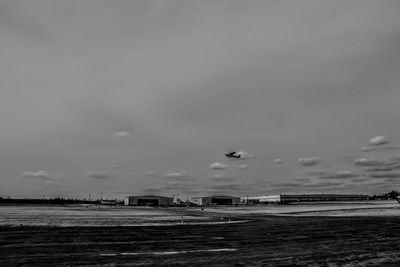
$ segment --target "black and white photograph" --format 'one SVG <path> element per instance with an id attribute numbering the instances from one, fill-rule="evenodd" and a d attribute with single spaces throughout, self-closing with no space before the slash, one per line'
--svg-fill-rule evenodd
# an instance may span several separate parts
<path id="1" fill-rule="evenodd" d="M 400 0 L 0 0 L 0 266 L 312 266 L 340 267 L 400 266 Z"/>

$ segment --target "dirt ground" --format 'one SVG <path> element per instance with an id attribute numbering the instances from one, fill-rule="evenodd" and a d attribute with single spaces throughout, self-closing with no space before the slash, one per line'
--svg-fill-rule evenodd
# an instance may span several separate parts
<path id="1" fill-rule="evenodd" d="M 0 225 L 4 225 L 17 226 L 21 225 L 26 226 L 58 226 L 62 227 L 83 226 L 127 226 L 171 224 L 185 222 L 185 223 L 194 222 L 209 222 L 215 220 L 215 214 L 207 217 L 207 213 L 193 213 L 186 209 L 181 208 L 179 209 L 155 207 L 123 207 L 72 205 L 64 206 L 32 205 L 9 205 L 7 206 L 0 206 Z M 195 211 L 199 210 L 198 207 Z"/>
<path id="2" fill-rule="evenodd" d="M 296 217 L 274 216 L 258 214 L 232 216 L 231 220 L 249 220 L 244 223 L 231 223 L 220 225 L 192 225 L 123 227 L 119 226 L 103 227 L 60 227 L 38 226 L 0 226 L 0 266 L 83 266 L 87 265 L 108 266 L 275 266 L 400 266 L 400 217 Z"/>

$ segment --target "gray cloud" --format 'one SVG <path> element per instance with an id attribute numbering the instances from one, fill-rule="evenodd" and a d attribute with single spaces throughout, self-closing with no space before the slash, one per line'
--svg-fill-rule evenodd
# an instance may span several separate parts
<path id="1" fill-rule="evenodd" d="M 318 157 L 310 157 L 308 158 L 302 158 L 298 159 L 298 163 L 303 166 L 307 166 L 306 167 L 318 165 L 321 161 L 322 160 Z"/>
<path id="2" fill-rule="evenodd" d="M 21 175 L 24 177 L 29 178 L 33 178 L 44 181 L 44 182 L 49 183 L 60 183 L 54 179 L 56 178 L 47 172 L 43 170 L 39 170 L 40 171 L 26 171 Z"/>
<path id="3" fill-rule="evenodd" d="M 210 169 L 218 170 L 222 170 L 227 168 L 227 165 L 219 162 L 215 162 L 210 165 Z"/>
<path id="4" fill-rule="evenodd" d="M 131 136 L 131 133 L 128 131 L 119 131 L 121 132 L 117 132 L 112 135 L 115 137 L 122 138 Z"/>
<path id="5" fill-rule="evenodd" d="M 283 163 L 283 160 L 280 158 L 275 158 L 272 162 L 275 164 L 279 164 Z"/>
<path id="6" fill-rule="evenodd" d="M 41 178 L 46 179 L 51 178 L 50 173 L 49 175 L 46 171 L 40 170 L 36 172 L 32 171 L 25 171 L 22 176 L 24 177 L 28 177 Z"/>
<path id="7" fill-rule="evenodd" d="M 238 167 L 240 168 L 243 169 L 247 169 L 250 167 L 246 164 L 242 164 Z"/>
<path id="8" fill-rule="evenodd" d="M 172 173 L 167 173 L 165 176 L 165 177 L 170 179 L 179 180 L 186 179 L 187 177 L 187 173 L 183 172 L 170 172 Z"/>
<path id="9" fill-rule="evenodd" d="M 372 138 L 371 138 L 368 143 L 369 145 L 378 146 L 390 143 L 392 142 L 385 137 L 383 136 L 377 136 Z"/>
<path id="10" fill-rule="evenodd" d="M 84 175 L 87 177 L 96 179 L 100 180 L 104 180 L 112 178 L 116 177 L 115 176 L 115 175 L 109 172 L 103 171 L 90 171 L 92 172 L 88 172 Z"/>

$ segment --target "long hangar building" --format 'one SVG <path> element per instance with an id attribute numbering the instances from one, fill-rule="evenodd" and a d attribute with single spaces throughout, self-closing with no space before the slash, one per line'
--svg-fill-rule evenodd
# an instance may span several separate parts
<path id="1" fill-rule="evenodd" d="M 286 204 L 298 202 L 320 202 L 343 201 L 362 201 L 370 199 L 368 195 L 354 194 L 298 194 L 296 195 L 282 194 L 280 195 L 267 196 L 253 197 L 246 197 L 242 198 L 242 202 L 250 204 L 265 203 L 277 203 Z"/>
<path id="2" fill-rule="evenodd" d="M 207 197 L 196 197 L 191 199 L 191 202 L 198 205 L 210 205 L 214 204 L 219 205 L 226 205 L 239 204 L 241 201 L 240 197 L 222 196 L 209 196 Z"/>
<path id="3" fill-rule="evenodd" d="M 174 202 L 174 198 L 172 197 L 157 196 L 151 195 L 147 195 L 145 196 L 128 196 L 124 198 L 124 205 L 148 205 L 161 206 L 165 206 L 172 205 Z"/>
<path id="4" fill-rule="evenodd" d="M 335 201 L 357 201 L 368 200 L 370 196 L 366 195 L 346 194 L 308 194 L 290 195 L 286 195 L 282 194 L 281 196 L 280 194 L 280 199 L 281 203 L 305 202 L 314 202 Z"/>

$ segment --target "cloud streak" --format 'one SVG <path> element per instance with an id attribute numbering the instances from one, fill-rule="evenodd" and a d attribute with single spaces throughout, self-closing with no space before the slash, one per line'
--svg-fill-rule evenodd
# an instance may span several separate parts
<path id="1" fill-rule="evenodd" d="M 238 155 L 241 157 L 239 158 L 244 160 L 246 159 L 250 159 L 254 158 L 254 155 L 249 153 L 245 151 L 240 151 L 238 152 L 234 155 Z"/>
<path id="2" fill-rule="evenodd" d="M 41 180 L 42 181 L 49 184 L 60 184 L 60 183 L 54 176 L 43 170 L 38 170 L 40 171 L 25 171 L 22 175 L 22 177 L 33 179 Z"/>
<path id="3" fill-rule="evenodd" d="M 362 169 L 366 172 L 389 172 L 400 169 L 400 165 L 396 165 L 392 166 L 381 166 L 368 168 Z"/>
<path id="4" fill-rule="evenodd" d="M 361 152 L 365 152 L 382 151 L 387 151 L 396 150 L 400 149 L 396 146 L 365 146 L 360 149 Z"/>
<path id="5" fill-rule="evenodd" d="M 301 165 L 306 167 L 318 165 L 321 161 L 322 160 L 318 157 L 311 157 L 307 158 L 302 158 L 298 159 L 298 163 Z"/>
<path id="6" fill-rule="evenodd" d="M 187 174 L 183 172 L 170 172 L 172 173 L 167 173 L 165 176 L 165 177 L 170 179 L 179 180 L 187 178 Z"/>
<path id="7" fill-rule="evenodd" d="M 209 176 L 213 181 L 218 182 L 229 182 L 233 180 L 234 178 L 232 177 L 220 174 L 213 174 Z"/>
<path id="8" fill-rule="evenodd" d="M 383 159 L 376 159 L 360 158 L 356 158 L 355 160 L 354 158 L 354 163 L 356 166 L 369 167 L 390 167 L 396 165 L 400 163 L 400 159 L 399 158 Z"/>
<path id="9" fill-rule="evenodd" d="M 400 179 L 400 173 L 390 172 L 376 172 L 368 174 L 368 177 L 373 178 L 379 178 L 396 179 Z"/>
<path id="10" fill-rule="evenodd" d="M 309 170 L 305 172 L 306 175 L 313 176 L 322 176 L 327 174 L 327 171 L 323 170 Z"/>
<path id="11" fill-rule="evenodd" d="M 290 182 L 274 184 L 272 186 L 280 188 L 291 188 L 306 189 L 310 189 L 314 188 L 319 189 L 337 187 L 341 187 L 345 184 L 344 183 L 338 182 L 322 182 L 306 183 L 302 182 L 298 181 L 300 182 Z"/>
<path id="12" fill-rule="evenodd" d="M 51 175 L 45 171 L 41 170 L 40 170 L 36 172 L 32 171 L 25 171 L 22 176 L 25 177 L 30 177 L 42 179 L 50 179 L 51 177 Z"/>
<path id="13" fill-rule="evenodd" d="M 361 175 L 353 173 L 349 171 L 336 171 L 338 172 L 325 174 L 319 176 L 318 178 L 323 179 L 349 179 L 358 177 Z"/>
<path id="14" fill-rule="evenodd" d="M 172 181 L 168 181 L 166 184 L 161 187 L 163 191 L 172 191 L 178 193 L 182 192 L 183 193 L 190 193 L 196 191 L 200 186 L 197 182 L 184 180 L 176 180 Z"/>
<path id="15" fill-rule="evenodd" d="M 59 175 L 56 177 L 43 170 L 38 170 L 40 171 L 25 171 L 22 175 L 22 177 L 39 180 L 45 182 L 43 183 L 52 184 L 61 184 L 61 183 L 57 178 L 62 177 Z"/>
<path id="16" fill-rule="evenodd" d="M 229 182 L 231 183 L 227 183 L 216 185 L 211 186 L 207 187 L 208 191 L 239 191 L 244 190 L 244 187 L 237 182 Z"/>
<path id="17" fill-rule="evenodd" d="M 115 175 L 109 172 L 101 171 L 90 171 L 92 172 L 88 172 L 84 175 L 87 177 L 99 180 L 105 180 L 116 177 L 115 176 Z"/>

